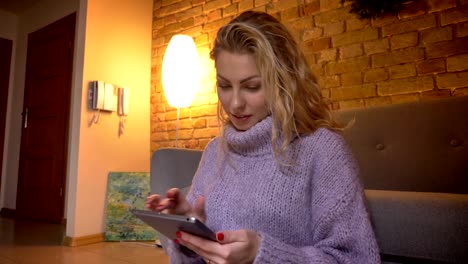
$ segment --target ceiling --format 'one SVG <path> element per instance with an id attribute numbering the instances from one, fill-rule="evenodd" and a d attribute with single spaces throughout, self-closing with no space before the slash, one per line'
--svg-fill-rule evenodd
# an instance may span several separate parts
<path id="1" fill-rule="evenodd" d="M 35 4 L 41 0 L 0 0 L 0 10 L 6 11 L 11 13 L 18 14 L 22 13 L 22 12 L 31 7 Z"/>

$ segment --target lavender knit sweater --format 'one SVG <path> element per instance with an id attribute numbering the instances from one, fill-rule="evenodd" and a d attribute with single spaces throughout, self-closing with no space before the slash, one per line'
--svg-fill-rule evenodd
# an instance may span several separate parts
<path id="1" fill-rule="evenodd" d="M 323 128 L 319 129 L 312 134 L 295 139 L 291 144 L 287 154 L 295 165 L 287 167 L 278 165 L 274 157 L 271 144 L 272 117 L 268 117 L 247 131 L 239 132 L 232 128 L 227 128 L 224 141 L 229 145 L 227 153 L 219 151 L 220 138 L 212 140 L 205 150 L 187 199 L 193 203 L 198 196 L 204 196 L 207 219 L 207 225 L 214 231 L 249 229 L 257 231 L 261 238 L 259 249 L 254 263 L 380 263 L 378 248 L 366 209 L 362 186 L 358 178 L 358 168 L 343 138 L 339 135 Z M 177 246 L 171 243 L 168 249 L 172 263 L 203 263 L 202 259 L 186 257 Z"/>

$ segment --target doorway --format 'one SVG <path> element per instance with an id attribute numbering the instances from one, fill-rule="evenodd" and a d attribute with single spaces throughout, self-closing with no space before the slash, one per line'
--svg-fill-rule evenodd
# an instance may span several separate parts
<path id="1" fill-rule="evenodd" d="M 16 215 L 22 218 L 60 223 L 64 220 L 64 202 L 68 144 L 68 137 L 72 71 L 75 32 L 76 14 L 74 13 L 28 35 L 28 40 L 25 85 L 22 119 L 22 128 L 16 210 Z"/>
<path id="2" fill-rule="evenodd" d="M 2 175 L 3 157 L 5 136 L 6 122 L 6 115 L 8 99 L 9 80 L 12 51 L 12 40 L 0 38 L 0 190 L 1 192 Z"/>

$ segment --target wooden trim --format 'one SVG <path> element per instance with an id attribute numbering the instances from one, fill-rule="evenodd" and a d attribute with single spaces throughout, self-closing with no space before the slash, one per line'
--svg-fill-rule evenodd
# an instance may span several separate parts
<path id="1" fill-rule="evenodd" d="M 79 237 L 69 237 L 67 236 L 64 238 L 63 245 L 73 247 L 86 245 L 90 244 L 99 243 L 104 241 L 104 233 L 99 233 L 101 234 L 97 234 Z"/>
<path id="2" fill-rule="evenodd" d="M 8 218 L 14 218 L 16 214 L 16 210 L 15 209 L 3 208 L 0 211 L 0 216 Z"/>

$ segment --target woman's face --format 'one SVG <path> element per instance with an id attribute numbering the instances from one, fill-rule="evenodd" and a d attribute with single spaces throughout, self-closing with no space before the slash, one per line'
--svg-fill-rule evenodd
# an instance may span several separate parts
<path id="1" fill-rule="evenodd" d="M 229 118 L 236 129 L 242 131 L 247 130 L 266 117 L 269 112 L 266 105 L 265 89 L 262 85 L 262 81 L 253 56 L 249 54 L 242 54 L 232 53 L 225 51 L 221 51 L 218 55 L 215 64 L 217 72 L 217 92 L 224 111 L 228 114 Z"/>

